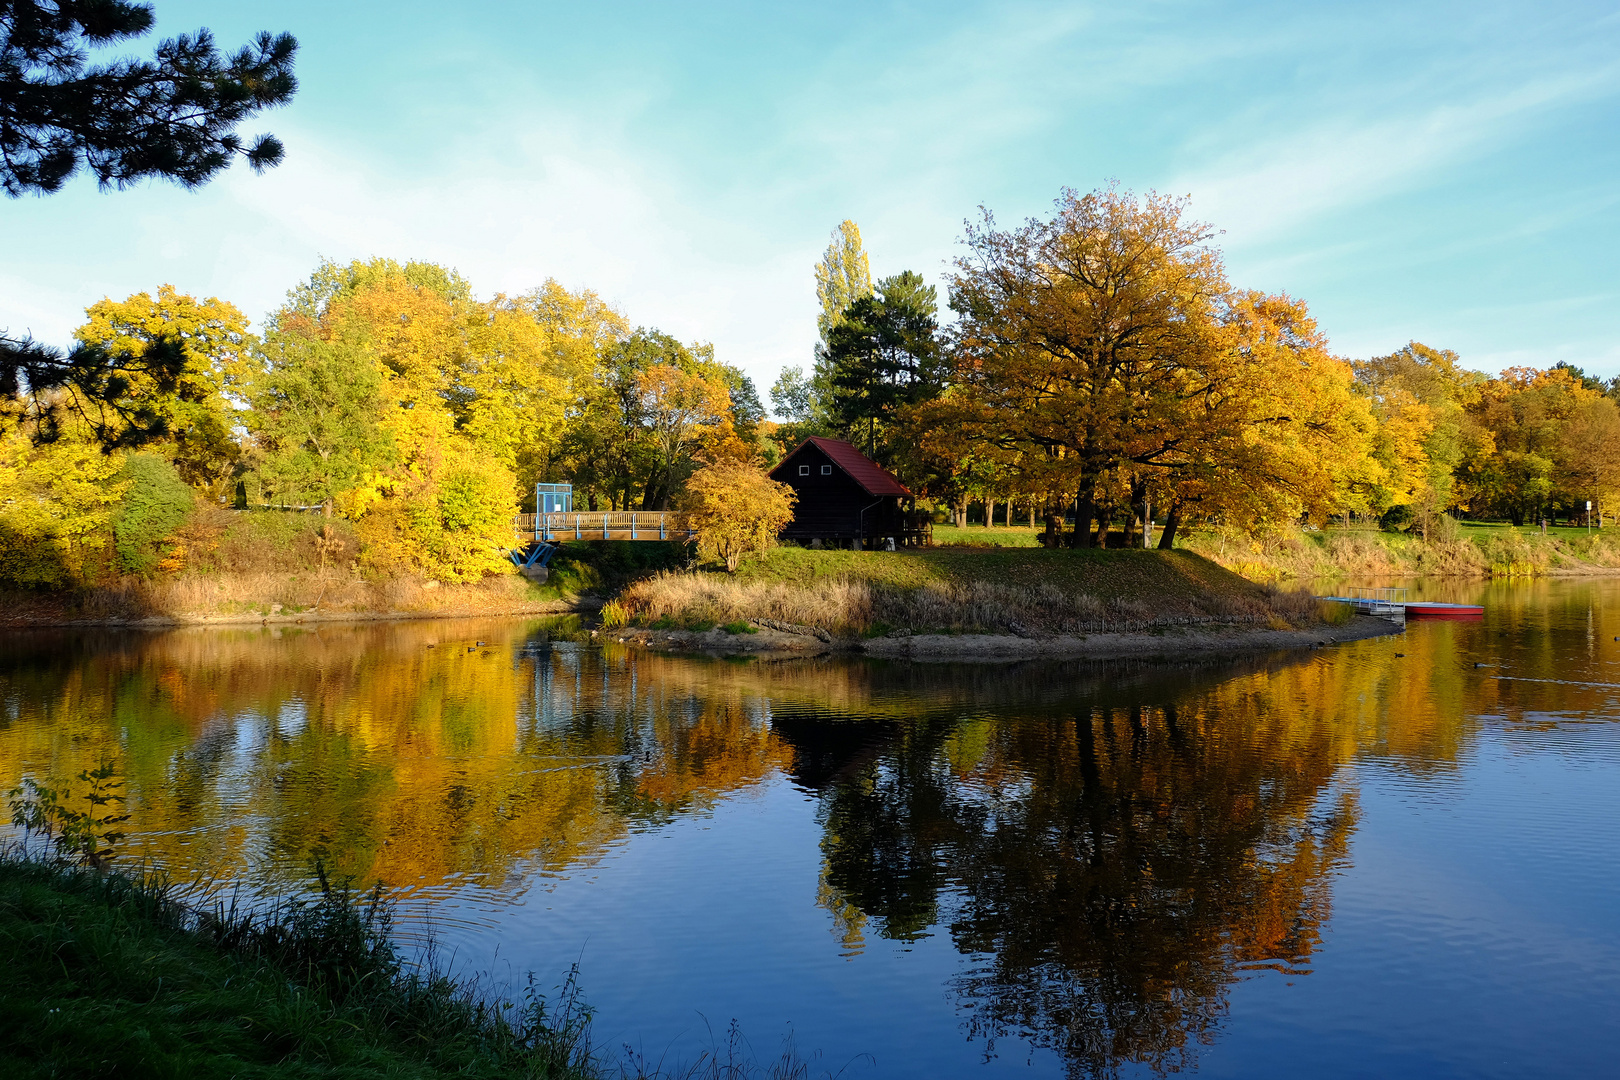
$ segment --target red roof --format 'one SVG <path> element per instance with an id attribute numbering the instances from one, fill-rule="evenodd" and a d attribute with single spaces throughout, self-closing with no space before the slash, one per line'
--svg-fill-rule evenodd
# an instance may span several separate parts
<path id="1" fill-rule="evenodd" d="M 864 455 L 849 442 L 835 439 L 814 436 L 809 438 L 782 461 L 784 466 L 806 445 L 813 444 L 867 492 L 874 496 L 892 496 L 911 497 L 912 493 L 891 474 Z"/>

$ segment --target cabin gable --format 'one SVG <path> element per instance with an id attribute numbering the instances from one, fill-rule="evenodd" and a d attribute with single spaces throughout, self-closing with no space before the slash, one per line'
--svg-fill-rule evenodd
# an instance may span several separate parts
<path id="1" fill-rule="evenodd" d="M 899 543 L 905 534 L 906 506 L 911 497 L 898 482 L 847 444 L 834 440 L 810 439 L 794 450 L 770 473 L 771 479 L 789 485 L 797 495 L 793 521 L 781 532 L 784 539 L 806 542 L 816 540 L 838 542 L 858 540 L 877 541 L 893 536 Z M 851 463 L 889 490 L 875 496 L 845 466 Z"/>

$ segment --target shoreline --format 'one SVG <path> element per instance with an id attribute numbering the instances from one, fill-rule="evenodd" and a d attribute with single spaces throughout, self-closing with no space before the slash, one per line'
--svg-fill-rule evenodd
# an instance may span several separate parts
<path id="1" fill-rule="evenodd" d="M 424 621 L 482 618 L 513 618 L 593 613 L 601 609 L 603 602 L 599 597 L 585 596 L 573 601 L 562 600 L 528 602 L 507 608 L 485 609 L 451 609 L 428 611 L 366 611 L 212 615 L 204 614 L 153 615 L 129 618 L 113 617 L 75 619 L 23 617 L 0 618 L 0 631 L 61 628 L 113 628 L 158 629 L 205 626 L 285 626 L 309 623 L 342 623 Z"/>
<path id="2" fill-rule="evenodd" d="M 613 641 L 658 651 L 728 656 L 801 657 L 838 654 L 917 661 L 996 662 L 1043 658 L 1077 658 L 1169 660 L 1324 647 L 1329 645 L 1403 633 L 1405 625 L 1370 616 L 1358 616 L 1346 624 L 1305 629 L 1275 630 L 1231 625 L 1203 628 L 1176 628 L 1155 632 L 1100 632 L 1081 635 L 1017 636 L 1009 634 L 899 634 L 869 639 L 834 638 L 804 626 L 789 630 L 752 623 L 755 633 L 733 635 L 719 628 L 703 631 L 656 631 L 634 628 L 593 631 L 599 643 Z"/>

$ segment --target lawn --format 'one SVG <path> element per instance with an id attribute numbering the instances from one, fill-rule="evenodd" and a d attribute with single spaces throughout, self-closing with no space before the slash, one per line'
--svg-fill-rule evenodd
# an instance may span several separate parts
<path id="1" fill-rule="evenodd" d="M 1100 600 L 1161 598 L 1187 601 L 1211 595 L 1260 596 L 1263 588 L 1192 552 L 1124 549 L 1047 549 L 1011 546 L 978 548 L 939 547 L 891 552 L 827 550 L 781 547 L 744 562 L 736 576 L 739 583 L 772 582 L 806 585 L 823 580 L 859 580 L 893 589 L 915 589 L 933 583 L 982 581 L 1029 587 L 1050 583 L 1068 593 L 1094 596 Z"/>

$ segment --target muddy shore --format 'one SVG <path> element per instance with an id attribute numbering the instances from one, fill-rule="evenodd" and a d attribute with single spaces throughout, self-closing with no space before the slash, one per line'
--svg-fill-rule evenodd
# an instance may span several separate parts
<path id="1" fill-rule="evenodd" d="M 1347 624 L 1303 629 L 1277 630 L 1238 626 L 1165 629 L 1159 632 L 1104 632 L 1081 635 L 1024 636 L 981 634 L 895 634 L 873 639 L 839 639 L 805 626 L 787 629 L 781 624 L 767 626 L 754 623 L 755 633 L 732 634 L 718 628 L 703 632 L 677 630 L 659 631 L 631 628 L 597 631 L 598 639 L 633 644 L 656 650 L 724 655 L 809 656 L 833 652 L 922 661 L 989 662 L 1035 658 L 1097 658 L 1180 659 L 1319 647 L 1403 632 L 1405 626 L 1383 619 L 1360 615 Z"/>
<path id="2" fill-rule="evenodd" d="M 528 602 L 495 608 L 434 610 L 332 611 L 275 612 L 267 614 L 180 614 L 134 617 L 74 618 L 32 614 L 0 616 L 0 629 L 20 629 L 74 627 L 134 628 L 153 629 L 206 626 L 226 627 L 259 625 L 280 626 L 310 623 L 345 623 L 486 618 L 513 618 L 595 613 L 603 606 L 600 597 L 582 597 L 575 601 L 564 600 Z"/>

